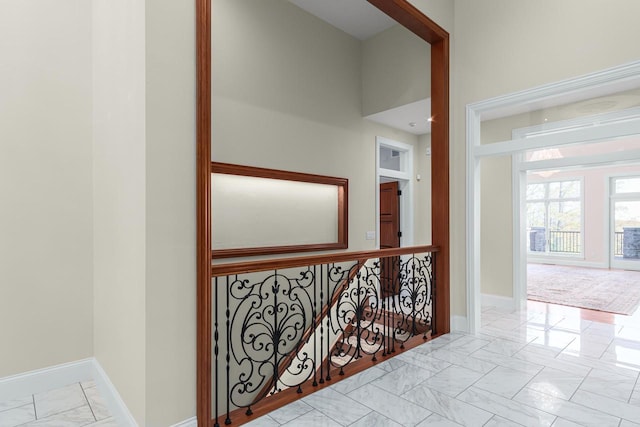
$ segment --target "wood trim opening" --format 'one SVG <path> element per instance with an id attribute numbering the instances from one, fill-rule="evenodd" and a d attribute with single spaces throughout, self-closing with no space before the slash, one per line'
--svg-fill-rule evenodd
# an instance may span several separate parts
<path id="1" fill-rule="evenodd" d="M 433 121 L 432 126 L 432 244 L 441 248 L 435 264 L 435 273 L 438 278 L 435 292 L 436 306 L 434 323 L 438 334 L 450 332 L 450 281 L 449 171 L 449 34 L 406 0 L 367 0 L 372 4 L 423 39 L 431 44 L 431 92 Z M 197 207 L 197 409 L 198 426 L 211 426 L 212 353 L 211 248 L 211 213 L 210 209 L 211 159 L 211 0 L 196 0 L 196 60 L 197 104 L 196 123 L 197 163 L 196 167 Z"/>
<path id="2" fill-rule="evenodd" d="M 337 225 L 335 241 L 326 243 L 293 244 L 219 249 L 212 249 L 212 259 L 228 258 L 303 252 L 348 249 L 348 179 L 319 175 L 231 164 L 216 162 L 211 162 L 211 174 L 224 174 L 289 181 L 336 186 Z M 230 226 L 225 223 L 225 227 Z"/>

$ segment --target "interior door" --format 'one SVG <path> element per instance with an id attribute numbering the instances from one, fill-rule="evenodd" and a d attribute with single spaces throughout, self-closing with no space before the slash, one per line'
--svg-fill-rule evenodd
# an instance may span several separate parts
<path id="1" fill-rule="evenodd" d="M 396 248 L 400 247 L 400 196 L 398 182 L 389 182 L 380 184 L 380 228 L 380 249 Z M 390 257 L 381 259 L 380 273 L 382 296 L 385 297 L 397 293 L 395 284 L 398 272 L 400 257 Z"/>

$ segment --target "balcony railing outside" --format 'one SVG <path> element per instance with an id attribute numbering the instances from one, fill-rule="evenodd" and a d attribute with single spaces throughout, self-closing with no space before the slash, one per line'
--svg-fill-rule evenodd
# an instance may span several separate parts
<path id="1" fill-rule="evenodd" d="M 212 266 L 213 306 L 213 425 L 232 424 L 239 425 L 312 391 L 351 372 L 355 372 L 435 336 L 434 314 L 435 280 L 433 269 L 437 248 L 429 246 L 418 247 L 246 263 L 216 265 Z M 280 405 L 279 395 L 285 395 Z"/>
<path id="2" fill-rule="evenodd" d="M 533 228 L 529 234 L 529 248 L 530 252 L 546 253 L 548 244 L 548 252 L 556 253 L 581 254 L 581 231 L 572 231 L 550 230 L 547 239 L 546 230 L 541 227 L 539 228 Z"/>
<path id="3" fill-rule="evenodd" d="M 550 230 L 549 235 L 549 246 L 550 252 L 567 253 L 572 253 L 577 254 L 581 253 L 581 235 L 580 231 L 568 231 Z"/>

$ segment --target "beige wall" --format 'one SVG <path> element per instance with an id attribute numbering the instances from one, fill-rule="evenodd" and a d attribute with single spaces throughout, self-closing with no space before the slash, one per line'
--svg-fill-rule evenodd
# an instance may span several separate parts
<path id="1" fill-rule="evenodd" d="M 640 3 L 630 0 L 617 1 L 615 9 L 597 0 L 579 0 L 531 2 L 512 2 L 508 0 L 497 0 L 490 3 L 467 0 L 456 0 L 455 5 L 455 27 L 452 72 L 452 112 L 453 130 L 451 142 L 452 154 L 452 224 L 452 266 L 452 314 L 465 315 L 465 211 L 465 175 L 466 167 L 465 152 L 465 106 L 470 103 L 599 70 L 636 60 L 640 57 L 640 46 L 628 41 L 640 38 L 640 28 L 633 23 L 640 12 Z M 503 263 L 511 263 L 508 258 Z"/>
<path id="2" fill-rule="evenodd" d="M 513 265 L 512 261 L 513 247 L 513 236 L 512 229 L 513 225 L 511 156 L 502 156 L 482 159 L 480 163 L 481 169 L 481 253 L 481 293 L 486 294 L 511 297 L 513 285 Z"/>
<path id="3" fill-rule="evenodd" d="M 83 0 L 42 1 L 38 0 L 2 1 L 0 16 L 0 160 L 0 343 L 0 377 L 93 356 L 92 281 L 91 66 L 91 3 Z"/>
<path id="4" fill-rule="evenodd" d="M 420 135 L 414 152 L 415 160 L 414 175 L 420 175 L 421 179 L 415 183 L 416 202 L 415 213 L 415 236 L 414 243 L 417 245 L 432 243 L 431 212 L 431 155 L 427 154 L 427 150 L 431 148 L 431 134 Z"/>
<path id="5" fill-rule="evenodd" d="M 146 293 L 146 426 L 167 426 L 194 416 L 196 401 L 196 312 L 195 149 L 195 20 L 194 1 L 151 0 L 146 2 L 145 26 L 146 46 Z"/>
<path id="6" fill-rule="evenodd" d="M 417 146 L 418 140 L 416 136 L 362 119 L 361 42 L 287 2 L 277 1 L 228 1 L 217 1 L 213 10 L 213 92 L 212 159 L 218 161 L 349 178 L 349 250 L 374 249 L 375 241 L 365 239 L 366 231 L 375 229 L 375 137 L 380 136 Z"/>
<path id="7" fill-rule="evenodd" d="M 401 25 L 396 25 L 374 36 L 362 42 L 362 114 L 365 116 L 401 106 L 430 97 L 430 45 Z"/>
<path id="8" fill-rule="evenodd" d="M 145 425 L 145 358 L 152 356 L 145 352 L 145 252 L 145 127 L 144 4 L 123 0 L 94 0 L 93 5 L 93 159 L 94 307 L 94 355 L 122 396 L 139 425 Z"/>

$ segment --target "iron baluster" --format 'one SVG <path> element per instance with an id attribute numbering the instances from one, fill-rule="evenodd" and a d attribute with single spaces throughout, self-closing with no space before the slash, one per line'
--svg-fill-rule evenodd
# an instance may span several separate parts
<path id="1" fill-rule="evenodd" d="M 230 413 L 230 401 L 231 397 L 230 376 L 230 356 L 231 352 L 230 327 L 230 291 L 229 276 L 227 276 L 226 297 L 226 336 L 227 342 L 226 365 L 226 371 L 227 393 L 227 415 L 225 420 L 225 424 L 227 425 L 231 424 Z M 237 275 L 236 278 L 237 281 Z"/>
<path id="2" fill-rule="evenodd" d="M 278 391 L 278 350 L 280 337 L 279 336 L 279 329 L 277 313 L 278 311 L 278 294 L 279 290 L 278 279 L 278 274 L 276 269 L 274 272 L 274 284 L 272 288 L 274 302 L 273 309 L 273 332 L 272 336 L 273 354 L 273 378 L 272 382 L 274 393 Z"/>
<path id="3" fill-rule="evenodd" d="M 436 309 L 435 298 L 437 298 L 436 291 L 437 272 L 436 265 L 437 265 L 436 258 L 437 254 L 433 251 L 431 254 L 431 269 L 430 269 L 432 277 L 431 278 L 431 304 L 432 308 L 431 325 L 432 336 L 437 335 L 437 326 L 435 321 L 436 317 Z"/>
<path id="4" fill-rule="evenodd" d="M 412 271 L 411 269 L 412 279 L 411 278 L 412 288 L 412 335 L 415 335 L 417 331 L 416 322 L 416 317 L 417 313 L 416 309 L 416 305 L 418 301 L 418 289 L 416 283 L 415 273 L 416 267 L 416 262 L 418 262 L 414 254 L 411 259 L 412 263 L 411 262 Z"/>
<path id="5" fill-rule="evenodd" d="M 218 322 L 219 314 L 219 309 L 218 305 L 219 301 L 218 292 L 218 276 L 214 280 L 214 291 L 215 295 L 214 299 L 215 303 L 214 338 L 215 346 L 214 344 L 215 367 L 215 390 L 214 394 L 215 406 L 215 422 L 214 427 L 219 427 L 219 421 L 218 423 L 219 413 L 219 326 Z"/>
<path id="6" fill-rule="evenodd" d="M 322 353 L 323 352 L 324 336 L 324 324 L 321 318 L 320 321 L 320 358 L 319 362 L 320 366 L 320 378 L 319 383 L 325 383 L 324 376 L 324 369 Z M 320 303 L 321 311 L 323 308 L 323 279 L 324 281 L 323 264 L 320 267 Z M 329 356 L 329 351 L 327 348 L 327 359 Z M 326 314 L 330 316 L 330 313 Z M 326 297 L 329 298 L 329 296 Z"/>
<path id="7" fill-rule="evenodd" d="M 327 328 L 326 343 L 327 352 L 326 371 L 326 380 L 329 381 L 331 380 L 330 371 L 331 353 L 330 344 L 331 326 L 330 322 L 331 314 L 331 302 L 333 294 L 330 291 L 329 287 L 330 277 L 329 270 L 329 266 L 327 263 L 327 278 L 326 283 L 327 305 L 327 317 L 326 324 Z M 332 266 L 333 269 L 333 263 Z"/>
<path id="8" fill-rule="evenodd" d="M 316 362 L 318 357 L 317 346 L 317 340 L 315 336 L 315 332 L 317 327 L 316 323 L 317 319 L 317 286 L 316 279 L 317 281 L 316 271 L 316 267 L 314 264 L 313 269 L 314 274 L 313 289 L 313 333 L 311 336 L 314 341 L 314 350 L 313 373 L 313 386 L 316 387 L 318 386 L 317 377 Z"/>
<path id="9" fill-rule="evenodd" d="M 396 299 L 399 295 L 398 291 L 396 288 L 396 284 L 395 274 L 392 273 L 391 278 L 391 287 L 392 291 L 391 294 L 393 311 L 392 309 L 392 315 L 397 314 Z M 392 353 L 395 353 L 396 333 L 396 322 L 393 320 L 392 325 Z M 389 259 L 391 258 L 386 258 Z"/>

